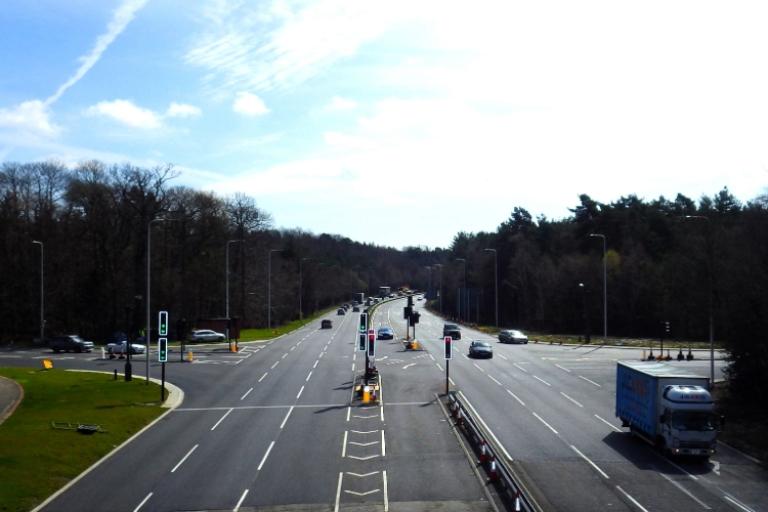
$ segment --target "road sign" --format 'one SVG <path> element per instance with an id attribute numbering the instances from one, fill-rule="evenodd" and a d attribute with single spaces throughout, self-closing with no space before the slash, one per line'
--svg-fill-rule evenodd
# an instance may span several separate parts
<path id="1" fill-rule="evenodd" d="M 448 336 L 444 336 L 445 350 L 445 360 L 449 360 L 452 359 L 452 337 Z"/>
<path id="2" fill-rule="evenodd" d="M 375 358 L 375 334 L 374 329 L 368 329 L 368 337 L 367 354 L 369 358 Z"/>
<path id="3" fill-rule="evenodd" d="M 167 337 L 158 337 L 158 361 L 163 363 L 167 362 L 167 357 L 168 353 L 167 346 Z"/>
<path id="4" fill-rule="evenodd" d="M 359 351 L 365 351 L 366 349 L 366 342 L 367 338 L 365 333 L 359 333 L 358 348 Z"/>
<path id="5" fill-rule="evenodd" d="M 158 336 L 168 336 L 168 311 L 159 311 L 158 320 Z"/>
<path id="6" fill-rule="evenodd" d="M 364 334 L 368 328 L 368 314 L 364 312 L 360 314 L 359 325 L 359 332 Z"/>

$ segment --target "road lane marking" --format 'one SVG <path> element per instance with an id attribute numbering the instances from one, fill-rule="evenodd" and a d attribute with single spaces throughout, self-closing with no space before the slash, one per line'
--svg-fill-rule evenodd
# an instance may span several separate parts
<path id="1" fill-rule="evenodd" d="M 233 409 L 231 408 L 229 408 L 226 413 L 222 416 L 210 430 L 213 431 L 227 416 L 231 413 Z"/>
<path id="2" fill-rule="evenodd" d="M 601 385 L 583 376 L 579 375 L 579 379 L 580 378 L 598 387 L 602 387 Z"/>
<path id="3" fill-rule="evenodd" d="M 286 353 L 282 355 L 281 358 L 282 359 L 283 359 L 288 356 L 288 353 Z"/>
<path id="4" fill-rule="evenodd" d="M 467 398 L 465 394 L 460 389 L 459 394 L 465 401 L 474 414 L 474 415 L 483 426 L 490 434 L 496 443 L 501 449 L 504 455 L 508 461 L 512 461 L 513 459 L 508 452 L 502 443 L 498 439 L 492 430 L 488 426 L 471 403 Z"/>
<path id="5" fill-rule="evenodd" d="M 361 497 L 375 493 L 380 492 L 380 489 L 374 489 L 369 491 L 363 492 L 359 492 L 348 490 L 344 490 L 344 492 L 350 494 Z"/>
<path id="6" fill-rule="evenodd" d="M 435 360 L 434 356 L 431 354 L 431 353 L 427 355 L 433 360 L 434 362 Z"/>
<path id="7" fill-rule="evenodd" d="M 455 386 L 456 385 L 452 378 L 449 377 L 448 379 L 451 385 Z"/>
<path id="8" fill-rule="evenodd" d="M 551 384 L 546 381 L 535 375 L 533 375 L 533 377 L 546 385 L 551 387 Z"/>
<path id="9" fill-rule="evenodd" d="M 298 393 L 296 397 L 296 400 L 298 400 L 302 393 L 304 389 L 304 386 L 302 386 Z"/>
<path id="10" fill-rule="evenodd" d="M 344 458 L 345 458 L 346 454 L 346 448 L 348 437 L 348 432 L 349 431 L 345 430 L 344 435 L 342 447 L 342 452 L 341 457 Z"/>
<path id="11" fill-rule="evenodd" d="M 678 482 L 674 480 L 666 474 L 659 472 L 660 475 L 667 480 L 673 485 L 688 496 L 695 501 L 705 509 L 707 510 L 711 510 L 711 507 L 710 507 L 695 496 Z"/>
<path id="12" fill-rule="evenodd" d="M 475 363 L 473 363 L 473 366 L 480 371 L 484 373 L 485 371 L 485 370 Z"/>
<path id="13" fill-rule="evenodd" d="M 324 354 L 324 352 L 321 352 L 318 357 L 318 359 L 322 358 Z"/>
<path id="14" fill-rule="evenodd" d="M 382 454 L 381 452 L 382 457 L 386 456 L 386 448 L 384 431 L 382 428 L 381 433 L 381 444 Z"/>
<path id="15" fill-rule="evenodd" d="M 241 398 L 240 400 L 242 401 L 243 400 L 252 392 L 253 388 L 252 386 Z"/>
<path id="16" fill-rule="evenodd" d="M 342 485 L 343 476 L 343 472 L 340 472 L 338 481 L 337 488 L 335 503 L 334 512 L 338 512 L 339 510 L 339 504 Z"/>
<path id="17" fill-rule="evenodd" d="M 561 395 L 578 406 L 579 407 L 583 408 L 583 405 L 574 399 L 563 392 L 560 392 Z"/>
<path id="18" fill-rule="evenodd" d="M 528 373 L 528 371 L 524 368 L 518 364 L 517 363 L 513 363 L 513 365 L 523 372 Z"/>
<path id="19" fill-rule="evenodd" d="M 643 512 L 649 512 L 648 510 L 644 508 L 641 504 L 619 486 L 617 484 L 616 488 L 628 499 Z"/>
<path id="20" fill-rule="evenodd" d="M 592 461 L 581 452 L 573 445 L 569 446 L 581 457 L 587 462 L 602 475 L 605 479 L 609 479 L 609 476 L 602 470 Z"/>
<path id="21" fill-rule="evenodd" d="M 388 493 L 387 477 L 387 473 L 385 469 L 382 473 L 383 477 L 383 485 L 384 507 L 384 512 L 388 512 L 389 508 Z"/>
<path id="22" fill-rule="evenodd" d="M 249 491 L 250 490 L 246 489 L 244 491 L 233 510 L 233 512 L 238 512 L 240 507 L 244 501 Z"/>
<path id="23" fill-rule="evenodd" d="M 542 418 L 535 412 L 531 413 L 541 422 L 551 430 L 554 434 L 559 435 L 557 430 L 556 430 Z"/>
<path id="24" fill-rule="evenodd" d="M 258 381 L 259 383 L 262 382 L 263 379 L 267 377 L 268 373 L 269 372 L 265 372 L 259 379 Z"/>
<path id="25" fill-rule="evenodd" d="M 150 499 L 153 494 L 151 491 L 138 505 L 133 511 L 134 512 L 138 512 L 146 502 Z"/>
<path id="26" fill-rule="evenodd" d="M 199 444 L 197 444 L 191 448 L 187 453 L 174 467 L 170 472 L 173 473 L 179 468 L 194 451 L 198 448 Z"/>
<path id="27" fill-rule="evenodd" d="M 746 512 L 755 512 L 754 510 L 742 503 L 738 500 L 732 496 L 726 493 L 724 493 L 724 498 L 730 502 Z"/>
<path id="28" fill-rule="evenodd" d="M 317 366 L 319 362 L 319 360 L 320 359 L 316 360 L 313 366 L 313 368 L 314 370 Z"/>
<path id="29" fill-rule="evenodd" d="M 362 435 L 373 434 L 379 432 L 379 430 L 364 431 L 350 430 L 351 432 Z"/>
<path id="30" fill-rule="evenodd" d="M 616 431 L 616 432 L 623 433 L 623 431 L 618 427 L 606 420 L 596 414 L 594 414 L 594 416 L 603 422 Z"/>
<path id="31" fill-rule="evenodd" d="M 308 382 L 310 379 L 312 375 L 312 371 L 310 371 L 305 380 L 305 382 Z"/>
<path id="32" fill-rule="evenodd" d="M 350 455 L 347 457 L 349 458 L 357 460 L 364 461 L 379 457 L 381 456 L 378 454 L 373 454 L 368 456 L 362 457 L 358 456 Z"/>
<path id="33" fill-rule="evenodd" d="M 352 406 L 348 406 L 346 420 L 348 422 L 350 421 L 351 407 Z"/>
<path id="34" fill-rule="evenodd" d="M 273 369 L 278 365 L 280 361 L 276 361 L 271 367 L 271 369 Z"/>
<path id="35" fill-rule="evenodd" d="M 374 475 L 379 473 L 379 471 L 374 471 L 367 473 L 363 474 L 359 474 L 352 472 L 346 472 L 346 474 L 354 476 L 359 478 L 363 478 Z"/>
<path id="36" fill-rule="evenodd" d="M 501 382 L 492 376 L 490 375 L 487 376 L 498 385 L 501 386 L 502 384 Z"/>
<path id="37" fill-rule="evenodd" d="M 269 446 L 264 455 L 258 467 L 257 466 L 257 471 L 261 470 L 269 455 L 276 441 L 272 441 Z"/>
<path id="38" fill-rule="evenodd" d="M 571 373 L 571 370 L 564 367 L 558 364 L 555 364 L 555 366 L 562 370 L 566 372 Z"/>
<path id="39" fill-rule="evenodd" d="M 439 363 L 435 363 L 438 368 L 441 372 L 444 371 L 444 370 L 440 364 Z"/>
<path id="40" fill-rule="evenodd" d="M 296 346 L 292 346 L 290 349 L 290 351 L 291 351 L 295 350 Z"/>
<path id="41" fill-rule="evenodd" d="M 498 354 L 498 356 L 502 359 L 506 361 L 508 361 L 508 358 L 502 354 Z"/>
<path id="42" fill-rule="evenodd" d="M 525 403 L 517 396 L 511 391 L 508 389 L 506 389 L 507 393 L 511 395 L 514 398 L 523 406 L 525 406 Z"/>
<path id="43" fill-rule="evenodd" d="M 294 408 L 294 406 L 291 406 L 288 411 L 281 424 L 279 428 L 282 429 L 283 429 L 286 423 Z"/>
<path id="44" fill-rule="evenodd" d="M 352 366 L 352 370 L 354 373 L 355 369 L 355 363 L 353 362 L 351 366 Z"/>

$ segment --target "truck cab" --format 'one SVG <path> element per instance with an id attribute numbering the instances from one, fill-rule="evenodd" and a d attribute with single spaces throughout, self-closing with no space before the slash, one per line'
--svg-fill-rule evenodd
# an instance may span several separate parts
<path id="1" fill-rule="evenodd" d="M 664 443 L 664 447 L 670 454 L 677 455 L 709 456 L 715 452 L 718 423 L 717 418 L 714 413 L 714 403 L 710 392 L 703 387 L 694 385 L 669 385 L 663 390 L 661 403 L 660 432 Z"/>

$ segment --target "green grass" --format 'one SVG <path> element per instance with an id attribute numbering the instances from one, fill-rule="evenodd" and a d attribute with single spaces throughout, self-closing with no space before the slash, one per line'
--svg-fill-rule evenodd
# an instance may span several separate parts
<path id="1" fill-rule="evenodd" d="M 152 383 L 147 386 L 143 380 L 113 381 L 111 375 L 92 373 L 70 372 L 55 369 L 47 371 L 27 368 L 0 368 L 0 375 L 13 379 L 24 388 L 24 399 L 14 413 L 0 427 L 0 511 L 21 511 L 30 510 L 163 412 L 159 403 L 159 386 Z M 61 422 L 97 424 L 108 432 L 86 435 L 70 430 L 58 430 L 51 427 L 52 421 Z"/>
<path id="2" fill-rule="evenodd" d="M 240 340 L 241 342 L 271 339 L 295 330 L 307 324 L 315 321 L 320 317 L 326 314 L 330 311 L 338 309 L 334 307 L 314 314 L 301 320 L 297 319 L 285 324 L 270 329 L 262 328 L 242 329 L 240 332 Z"/>

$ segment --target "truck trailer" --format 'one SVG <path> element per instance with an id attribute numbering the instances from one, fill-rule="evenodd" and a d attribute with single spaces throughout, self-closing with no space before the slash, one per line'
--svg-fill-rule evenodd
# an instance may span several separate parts
<path id="1" fill-rule="evenodd" d="M 706 458 L 715 453 L 719 422 L 714 413 L 714 402 L 709 391 L 709 379 L 675 368 L 668 364 L 652 362 L 618 362 L 617 368 L 615 413 L 624 427 L 628 427 L 632 433 L 672 455 L 688 455 Z"/>

